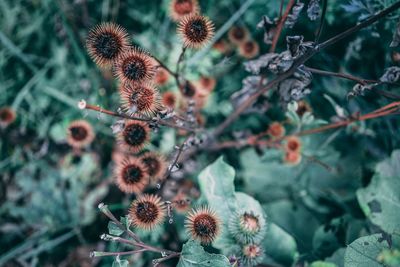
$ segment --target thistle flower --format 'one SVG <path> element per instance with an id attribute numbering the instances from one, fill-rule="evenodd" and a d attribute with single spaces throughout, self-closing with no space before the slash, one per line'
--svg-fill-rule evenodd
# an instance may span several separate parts
<path id="1" fill-rule="evenodd" d="M 259 215 L 256 215 L 252 212 L 241 211 L 232 215 L 229 221 L 228 227 L 230 232 L 235 238 L 239 242 L 248 244 L 249 243 L 255 243 L 260 242 L 263 238 L 265 234 L 266 228 L 266 221 L 264 217 Z"/>
<path id="2" fill-rule="evenodd" d="M 206 17 L 199 15 L 190 15 L 183 18 L 180 22 L 178 28 L 178 32 L 181 36 L 183 40 L 184 46 L 185 47 L 193 48 L 198 49 L 208 43 L 214 34 L 214 26 L 212 22 Z"/>
<path id="3" fill-rule="evenodd" d="M 280 138 L 284 136 L 285 134 L 285 129 L 281 123 L 277 122 L 272 122 L 274 123 L 271 123 L 267 131 L 270 136 L 274 138 Z"/>
<path id="4" fill-rule="evenodd" d="M 293 152 L 287 151 L 285 154 L 284 158 L 284 162 L 291 165 L 298 165 L 301 161 L 302 157 L 300 152 L 298 151 Z"/>
<path id="5" fill-rule="evenodd" d="M 142 83 L 148 81 L 152 79 L 155 73 L 156 69 L 156 64 L 153 58 L 146 52 L 141 49 L 137 48 L 131 48 L 128 50 L 121 54 L 116 61 L 114 71 L 116 76 L 120 79 L 122 83 Z"/>
<path id="6" fill-rule="evenodd" d="M 160 98 L 158 90 L 154 86 L 149 83 L 135 84 L 137 83 L 126 83 L 121 85 L 119 92 L 120 92 L 121 100 L 123 109 L 129 114 L 136 113 L 136 112 L 150 116 L 157 112 L 160 108 Z"/>
<path id="7" fill-rule="evenodd" d="M 189 213 L 186 219 L 185 224 L 187 231 L 193 239 L 197 239 L 203 244 L 209 244 L 216 238 L 220 231 L 220 221 L 215 212 L 208 207 L 203 207 L 196 210 L 194 209 Z"/>
<path id="8" fill-rule="evenodd" d="M 311 107 L 308 103 L 303 100 L 301 100 L 297 102 L 298 106 L 297 110 L 296 111 L 296 112 L 301 118 L 306 112 L 310 112 L 312 111 Z"/>
<path id="9" fill-rule="evenodd" d="M 158 179 L 162 178 L 165 173 L 167 168 L 165 158 L 160 154 L 153 152 L 146 152 L 140 157 L 140 161 L 145 165 L 151 178 Z"/>
<path id="10" fill-rule="evenodd" d="M 144 194 L 146 195 L 139 196 L 135 201 L 133 201 L 129 210 L 129 214 L 128 216 L 134 226 L 146 230 L 150 230 L 154 228 L 162 223 L 164 219 L 166 214 L 165 210 L 165 206 L 160 197 L 155 195 Z"/>
<path id="11" fill-rule="evenodd" d="M 150 129 L 146 123 L 139 121 L 127 121 L 125 124 L 124 130 L 119 133 L 119 140 L 122 145 L 130 150 L 135 153 L 139 152 L 146 144 L 150 138 Z"/>
<path id="12" fill-rule="evenodd" d="M 178 21 L 185 17 L 185 16 L 190 15 L 196 14 L 200 12 L 200 8 L 198 2 L 198 0 L 172 0 L 170 3 L 170 16 L 174 21 Z"/>
<path id="13" fill-rule="evenodd" d="M 239 51 L 240 55 L 247 59 L 251 59 L 255 57 L 259 54 L 259 47 L 258 43 L 252 40 L 248 40 L 240 44 L 239 49 Z"/>
<path id="14" fill-rule="evenodd" d="M 89 33 L 86 40 L 86 46 L 89 54 L 95 63 L 102 67 L 111 66 L 114 61 L 118 58 L 129 45 L 129 39 L 127 31 L 123 28 L 115 23 L 111 23 L 107 22 L 95 26 Z"/>
<path id="15" fill-rule="evenodd" d="M 67 136 L 67 140 L 68 144 L 75 148 L 81 148 L 86 146 L 90 144 L 94 140 L 95 136 L 94 132 L 91 125 L 86 121 L 84 120 L 77 120 L 72 122 L 71 122 L 69 126 L 68 125 Z"/>
<path id="16" fill-rule="evenodd" d="M 12 109 L 9 107 L 4 107 L 0 108 L 0 126 L 1 128 L 5 128 L 9 125 L 14 122 L 16 118 L 16 114 L 13 109 Z"/>
<path id="17" fill-rule="evenodd" d="M 249 39 L 249 32 L 247 29 L 247 28 L 239 26 L 233 26 L 229 31 L 228 33 L 228 37 L 231 42 L 236 45 L 239 45 L 243 43 Z"/>
<path id="18" fill-rule="evenodd" d="M 245 266 L 255 266 L 263 261 L 264 254 L 262 249 L 260 245 L 255 244 L 247 244 L 242 248 L 241 263 Z"/>
<path id="19" fill-rule="evenodd" d="M 214 89 L 216 85 L 216 81 L 215 78 L 210 77 L 202 76 L 197 83 L 198 87 L 199 87 L 204 90 L 208 92 L 212 92 Z"/>
<path id="20" fill-rule="evenodd" d="M 299 152 L 301 148 L 301 143 L 300 139 L 296 136 L 290 136 L 286 138 L 286 143 L 285 150 L 288 152 Z"/>
<path id="21" fill-rule="evenodd" d="M 148 181 L 149 175 L 148 170 L 144 164 L 138 159 L 134 157 L 129 157 L 117 163 L 114 173 L 116 179 L 116 183 L 120 190 L 126 193 L 140 193 L 144 190 L 147 185 L 149 180 Z"/>
<path id="22" fill-rule="evenodd" d="M 179 192 L 172 200 L 173 208 L 179 213 L 185 213 L 189 210 L 190 206 L 190 200 L 186 194 Z"/>
<path id="23" fill-rule="evenodd" d="M 154 81 L 157 85 L 161 86 L 166 84 L 168 82 L 170 75 L 168 71 L 164 68 L 162 67 L 158 67 L 155 74 Z"/>
<path id="24" fill-rule="evenodd" d="M 163 92 L 162 99 L 162 104 L 168 108 L 173 109 L 175 108 L 177 100 L 176 98 L 177 98 L 175 94 L 172 92 L 168 91 L 164 93 Z"/>

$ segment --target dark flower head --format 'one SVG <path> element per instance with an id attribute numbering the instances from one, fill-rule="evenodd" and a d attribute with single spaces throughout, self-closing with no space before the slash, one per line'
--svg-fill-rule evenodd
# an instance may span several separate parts
<path id="1" fill-rule="evenodd" d="M 214 34 L 214 26 L 212 22 L 206 17 L 199 15 L 190 15 L 183 18 L 180 22 L 178 28 L 178 32 L 181 36 L 183 40 L 184 47 L 194 48 L 198 49 L 208 43 Z"/>
<path id="2" fill-rule="evenodd" d="M 150 138 L 150 129 L 147 124 L 141 121 L 127 121 L 124 128 L 119 134 L 119 139 L 121 144 L 126 148 L 127 148 L 133 152 L 139 152 L 146 144 Z"/>
<path id="3" fill-rule="evenodd" d="M 114 61 L 121 55 L 124 50 L 128 48 L 129 44 L 129 38 L 126 30 L 120 26 L 114 23 L 101 23 L 90 30 L 90 31 L 87 37 L 86 44 L 89 54 L 96 64 L 100 66 L 111 66 Z"/>
<path id="4" fill-rule="evenodd" d="M 210 209 L 211 208 L 205 207 L 195 210 L 193 209 L 188 215 L 185 222 L 185 226 L 188 232 L 192 238 L 198 240 L 203 244 L 209 244 L 216 238 L 220 231 L 220 221 L 215 212 Z"/>
<path id="5" fill-rule="evenodd" d="M 137 112 L 143 114 L 150 116 L 157 112 L 160 108 L 160 98 L 158 90 L 154 86 L 149 83 L 135 84 L 137 83 L 126 83 L 121 85 L 120 92 L 121 99 L 123 108 L 127 113 L 132 114 Z"/>
<path id="6" fill-rule="evenodd" d="M 258 43 L 252 40 L 248 40 L 240 44 L 239 49 L 239 51 L 240 55 L 247 59 L 251 59 L 255 57 L 259 54 L 259 47 Z"/>
<path id="7" fill-rule="evenodd" d="M 173 207 L 178 213 L 185 213 L 189 210 L 191 201 L 190 201 L 189 197 L 185 194 L 180 192 L 171 200 Z"/>
<path id="8" fill-rule="evenodd" d="M 145 152 L 140 158 L 141 162 L 146 166 L 150 177 L 154 178 L 154 181 L 160 181 L 163 177 L 165 173 L 166 169 L 166 165 L 165 158 L 161 155 L 157 153 L 153 152 Z"/>
<path id="9" fill-rule="evenodd" d="M 274 122 L 270 124 L 268 130 L 268 134 L 273 138 L 280 138 L 284 136 L 285 134 L 285 129 L 281 123 L 277 122 Z"/>
<path id="10" fill-rule="evenodd" d="M 178 21 L 188 15 L 191 15 L 199 13 L 200 9 L 198 2 L 198 0 L 171 0 L 170 7 L 170 14 L 171 18 L 175 21 Z"/>
<path id="11" fill-rule="evenodd" d="M 286 147 L 285 147 L 287 152 L 299 152 L 301 148 L 301 143 L 300 139 L 296 136 L 290 136 L 286 138 Z"/>
<path id="12" fill-rule="evenodd" d="M 131 48 L 120 55 L 115 63 L 114 71 L 116 76 L 120 79 L 122 83 L 141 83 L 152 80 L 156 70 L 156 64 L 153 58 L 146 52 L 138 48 Z"/>
<path id="13" fill-rule="evenodd" d="M 160 86 L 164 85 L 168 82 L 170 75 L 168 71 L 164 68 L 162 67 L 158 67 L 156 73 L 155 72 L 154 82 L 158 85 Z"/>
<path id="14" fill-rule="evenodd" d="M 161 223 L 162 223 L 165 217 L 165 204 L 161 201 L 160 196 L 144 194 L 146 195 L 139 196 L 136 200 L 132 202 L 129 212 L 129 218 L 134 226 L 142 229 L 149 230 L 153 229 Z"/>
<path id="15" fill-rule="evenodd" d="M 196 92 L 196 88 L 195 85 L 188 81 L 180 88 L 180 90 L 183 96 L 190 98 L 195 96 Z"/>
<path id="16" fill-rule="evenodd" d="M 247 28 L 239 26 L 234 26 L 229 30 L 228 35 L 228 37 L 231 42 L 236 45 L 239 45 L 243 43 L 249 39 L 249 33 L 247 29 Z"/>
<path id="17" fill-rule="evenodd" d="M 126 193 L 139 193 L 143 192 L 149 181 L 149 176 L 148 171 L 146 167 L 139 159 L 133 157 L 129 157 L 124 159 L 120 162 L 118 162 L 114 172 L 116 179 L 116 183 L 120 189 L 122 191 Z"/>
<path id="18" fill-rule="evenodd" d="M 175 98 L 177 98 L 175 94 L 172 92 L 168 91 L 164 93 L 163 92 L 162 98 L 162 102 L 165 107 L 172 109 L 174 109 L 176 105 L 177 99 Z"/>
<path id="19" fill-rule="evenodd" d="M 0 108 L 0 127 L 3 128 L 7 127 L 9 125 L 15 121 L 16 117 L 14 110 L 9 107 L 4 107 Z"/>
<path id="20" fill-rule="evenodd" d="M 69 145 L 76 148 L 80 148 L 84 147 L 88 145 L 93 141 L 95 136 L 92 127 L 87 121 L 83 120 L 78 120 L 70 123 L 68 127 L 68 132 L 67 141 Z"/>

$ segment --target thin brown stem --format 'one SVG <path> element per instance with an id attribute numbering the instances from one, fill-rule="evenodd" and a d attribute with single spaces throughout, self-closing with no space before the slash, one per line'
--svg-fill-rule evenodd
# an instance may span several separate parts
<path id="1" fill-rule="evenodd" d="M 365 85 L 372 83 L 379 83 L 379 81 L 375 80 L 371 80 L 360 78 L 357 77 L 349 74 L 332 72 L 328 71 L 321 70 L 309 67 L 306 67 L 306 69 L 312 73 L 320 75 L 328 76 L 332 76 L 350 80 L 354 81 L 360 84 Z"/>
<path id="2" fill-rule="evenodd" d="M 159 65 L 163 68 L 173 76 L 175 77 L 177 74 L 168 67 L 160 60 L 157 58 L 153 56 L 153 57 L 159 64 Z"/>
<path id="3" fill-rule="evenodd" d="M 280 37 L 284 24 L 287 18 L 290 13 L 291 9 L 295 3 L 295 0 L 290 0 L 287 6 L 284 14 L 280 18 L 278 23 L 276 32 L 273 38 L 270 50 L 269 52 L 271 53 L 275 51 L 276 47 Z M 282 6 L 283 2 L 283 0 L 281 3 Z"/>

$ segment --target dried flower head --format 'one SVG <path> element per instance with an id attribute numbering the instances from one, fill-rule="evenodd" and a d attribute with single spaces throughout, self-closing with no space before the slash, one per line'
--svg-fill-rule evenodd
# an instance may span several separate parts
<path id="1" fill-rule="evenodd" d="M 88 145 L 94 140 L 95 136 L 94 132 L 91 125 L 86 121 L 84 120 L 78 120 L 71 122 L 69 126 L 68 127 L 67 141 L 69 145 L 76 148 L 80 148 L 84 147 Z"/>
<path id="2" fill-rule="evenodd" d="M 5 128 L 9 125 L 14 122 L 16 118 L 16 114 L 13 109 L 12 109 L 9 107 L 4 107 L 0 108 L 0 126 L 1 128 Z"/>
<path id="3" fill-rule="evenodd" d="M 239 45 L 243 43 L 249 39 L 249 32 L 247 29 L 247 28 L 240 26 L 234 26 L 229 30 L 228 35 L 228 37 L 231 42 L 236 45 Z"/>
<path id="4" fill-rule="evenodd" d="M 176 97 L 175 93 L 168 91 L 164 93 L 163 92 L 162 99 L 162 104 L 166 107 L 172 109 L 174 109 L 176 105 L 177 101 L 177 97 Z"/>
<path id="5" fill-rule="evenodd" d="M 311 106 L 306 102 L 303 100 L 301 100 L 297 102 L 298 106 L 297 110 L 296 111 L 297 114 L 301 117 L 307 112 L 312 112 Z"/>
<path id="6" fill-rule="evenodd" d="M 260 242 L 263 238 L 265 234 L 266 228 L 266 222 L 265 218 L 261 215 L 257 215 L 252 212 L 243 211 L 239 211 L 230 218 L 228 227 L 230 232 L 236 239 L 238 241 L 242 243 L 251 243 Z"/>
<path id="7" fill-rule="evenodd" d="M 204 90 L 208 92 L 212 92 L 214 89 L 216 85 L 216 81 L 215 78 L 203 76 L 199 79 L 198 83 L 198 87 L 199 87 Z"/>
<path id="8" fill-rule="evenodd" d="M 147 124 L 141 121 L 127 121 L 123 130 L 119 134 L 119 140 L 122 145 L 133 152 L 139 152 L 146 144 L 150 138 L 150 129 Z"/>
<path id="9" fill-rule="evenodd" d="M 284 162 L 291 165 L 298 165 L 301 161 L 302 157 L 300 152 L 299 151 L 293 152 L 289 152 L 288 150 L 285 154 L 284 158 Z"/>
<path id="10" fill-rule="evenodd" d="M 140 83 L 148 81 L 152 79 L 155 73 L 156 69 L 156 64 L 153 58 L 146 52 L 141 49 L 137 48 L 131 48 L 120 55 L 115 63 L 115 69 L 114 67 L 115 75 L 124 83 Z"/>
<path id="11" fill-rule="evenodd" d="M 175 21 L 178 21 L 185 17 L 185 16 L 190 15 L 196 14 L 200 12 L 200 8 L 198 2 L 198 0 L 171 0 L 170 7 L 170 14 L 171 18 Z"/>
<path id="12" fill-rule="evenodd" d="M 240 55 L 247 59 L 251 59 L 255 57 L 259 54 L 259 47 L 258 43 L 252 40 L 248 40 L 240 44 L 239 49 L 239 51 Z"/>
<path id="13" fill-rule="evenodd" d="M 165 206 L 160 197 L 156 195 L 145 194 L 145 195 L 140 196 L 134 201 L 133 201 L 129 210 L 129 218 L 134 226 L 142 229 L 149 230 L 154 228 L 163 222 L 166 213 L 165 210 Z"/>
<path id="14" fill-rule="evenodd" d="M 301 148 L 301 143 L 300 139 L 296 136 L 290 136 L 286 138 L 286 144 L 285 148 L 287 152 L 299 152 Z"/>
<path id="15" fill-rule="evenodd" d="M 218 41 L 213 44 L 213 48 L 218 51 L 222 54 L 226 54 L 230 52 L 231 50 L 231 48 L 228 42 L 224 39 L 219 39 Z"/>
<path id="16" fill-rule="evenodd" d="M 180 192 L 171 200 L 173 207 L 178 213 L 185 213 L 189 210 L 191 201 L 187 195 L 181 192 Z"/>
<path id="17" fill-rule="evenodd" d="M 280 138 L 284 136 L 285 134 L 285 129 L 281 123 L 277 122 L 274 122 L 270 124 L 268 129 L 268 133 L 271 137 L 276 138 Z"/>
<path id="18" fill-rule="evenodd" d="M 139 193 L 143 192 L 149 181 L 149 175 L 148 170 L 144 164 L 137 158 L 133 157 L 128 157 L 117 163 L 114 173 L 116 179 L 116 183 L 120 189 L 122 191 L 126 193 Z"/>
<path id="19" fill-rule="evenodd" d="M 87 37 L 86 42 L 87 49 L 89 54 L 96 64 L 100 66 L 111 66 L 115 61 L 123 52 L 129 45 L 129 39 L 127 31 L 123 28 L 115 23 L 108 23 L 102 23 L 98 25 L 91 29 Z"/>
<path id="20" fill-rule="evenodd" d="M 183 18 L 180 22 L 178 28 L 178 32 L 181 36 L 185 47 L 193 48 L 197 49 L 202 47 L 210 41 L 214 34 L 214 26 L 212 22 L 206 17 L 199 15 L 190 15 Z"/>
<path id="21" fill-rule="evenodd" d="M 186 82 L 182 87 L 181 85 L 180 90 L 183 96 L 190 98 L 194 96 L 195 96 L 196 92 L 196 88 L 194 84 L 192 82 L 188 81 L 186 81 Z"/>
<path id="22" fill-rule="evenodd" d="M 160 96 L 158 91 L 152 84 L 148 83 L 136 84 L 138 83 L 127 83 L 121 84 L 120 91 L 119 89 L 123 109 L 129 114 L 132 114 L 137 112 L 143 114 L 150 116 L 159 111 L 161 106 L 160 101 Z"/>
<path id="23" fill-rule="evenodd" d="M 166 84 L 168 82 L 170 75 L 168 71 L 164 68 L 162 67 L 158 67 L 155 74 L 154 81 L 157 85 L 161 86 Z"/>
<path id="24" fill-rule="evenodd" d="M 157 181 L 158 181 L 163 177 L 165 173 L 167 168 L 165 158 L 160 154 L 153 152 L 146 152 L 140 157 L 140 161 L 146 166 L 149 174 L 151 178 L 158 179 Z"/>
<path id="25" fill-rule="evenodd" d="M 193 239 L 197 239 L 203 244 L 209 244 L 216 238 L 220 231 L 220 221 L 215 212 L 208 207 L 203 207 L 196 210 L 194 209 L 189 213 L 186 219 L 185 224 L 186 229 Z"/>
<path id="26" fill-rule="evenodd" d="M 263 259 L 263 252 L 262 247 L 256 244 L 246 244 L 242 249 L 241 261 L 243 264 L 243 266 L 255 266 L 260 263 Z"/>

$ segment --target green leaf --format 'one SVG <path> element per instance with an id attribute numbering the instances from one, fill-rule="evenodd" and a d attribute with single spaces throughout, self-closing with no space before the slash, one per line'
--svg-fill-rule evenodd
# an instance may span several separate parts
<path id="1" fill-rule="evenodd" d="M 363 266 L 374 267 L 382 267 L 386 265 L 384 265 L 378 261 L 378 256 L 384 249 L 388 249 L 389 247 L 386 240 L 380 240 L 381 234 L 375 234 L 373 235 L 367 236 L 359 238 L 353 242 L 347 247 L 345 255 L 345 267 L 359 267 Z"/>
<path id="2" fill-rule="evenodd" d="M 380 261 L 391 267 L 393 267 L 400 266 L 400 250 L 396 249 L 394 250 L 384 250 L 379 254 L 378 259 Z"/>
<path id="3" fill-rule="evenodd" d="M 222 222 L 222 229 L 221 233 L 217 239 L 213 244 L 215 247 L 225 251 L 231 244 L 233 240 L 228 234 L 228 227 L 229 219 L 236 210 L 237 206 L 237 201 L 236 201 L 234 184 L 235 170 L 228 164 L 223 161 L 222 157 L 221 157 L 210 165 L 205 168 L 199 175 L 199 184 L 202 195 L 207 201 L 210 207 L 214 209 Z"/>
<path id="4" fill-rule="evenodd" d="M 182 250 L 180 258 L 177 267 L 229 267 L 231 266 L 229 262 L 228 258 L 223 255 L 217 254 L 211 254 L 205 251 L 203 247 L 197 242 L 193 240 L 189 240 L 185 245 L 184 243 Z"/>
<path id="5" fill-rule="evenodd" d="M 369 219 L 375 224 L 379 226 L 388 233 L 400 232 L 400 181 L 399 177 L 383 177 L 379 175 L 375 175 L 368 187 L 357 190 L 357 197 L 362 210 Z"/>
<path id="6" fill-rule="evenodd" d="M 127 260 L 120 260 L 118 257 L 113 261 L 112 266 L 113 267 L 128 267 L 129 265 L 129 261 Z"/>
<path id="7" fill-rule="evenodd" d="M 313 262 L 310 266 L 311 267 L 337 267 L 337 265 L 332 263 L 321 261 L 317 261 Z"/>
<path id="8" fill-rule="evenodd" d="M 298 255 L 296 242 L 293 237 L 277 225 L 271 222 L 269 225 L 264 239 L 262 245 L 267 255 L 274 259 L 277 262 L 290 266 L 295 259 L 296 259 Z"/>
<path id="9" fill-rule="evenodd" d="M 376 173 L 380 174 L 380 176 L 385 177 L 400 177 L 400 150 L 396 150 L 392 153 L 391 157 L 386 160 L 383 161 L 376 166 Z"/>
<path id="10" fill-rule="evenodd" d="M 116 236 L 120 236 L 124 231 L 119 228 L 114 222 L 110 221 L 109 220 L 108 226 L 108 230 L 110 235 Z"/>

